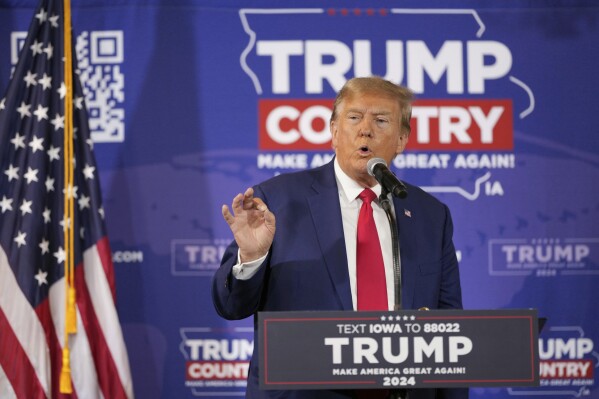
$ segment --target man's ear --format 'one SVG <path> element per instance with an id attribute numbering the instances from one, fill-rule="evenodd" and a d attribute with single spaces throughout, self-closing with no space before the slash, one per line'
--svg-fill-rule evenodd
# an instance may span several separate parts
<path id="1" fill-rule="evenodd" d="M 409 138 L 407 134 L 400 134 L 396 150 L 396 155 L 398 155 L 402 153 L 405 149 L 407 145 L 408 141 L 408 137 Z"/>
<path id="2" fill-rule="evenodd" d="M 331 120 L 330 125 L 330 130 L 332 138 L 332 140 L 331 145 L 333 149 L 336 149 L 337 143 L 337 136 L 338 128 L 337 124 L 335 120 Z"/>

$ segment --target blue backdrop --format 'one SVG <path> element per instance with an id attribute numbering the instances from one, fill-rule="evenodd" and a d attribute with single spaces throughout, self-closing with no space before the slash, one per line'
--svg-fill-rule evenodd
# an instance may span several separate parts
<path id="1" fill-rule="evenodd" d="M 598 132 L 599 8 L 591 1 L 451 1 L 358 2 L 312 1 L 113 1 L 73 1 L 73 19 L 81 79 L 84 85 L 103 192 L 106 220 L 116 268 L 118 309 L 129 353 L 136 396 L 142 398 L 237 396 L 243 394 L 243 373 L 223 372 L 223 363 L 247 364 L 252 344 L 251 319 L 228 323 L 217 316 L 210 301 L 210 279 L 231 236 L 219 208 L 243 189 L 276 174 L 319 165 L 332 157 L 326 121 L 336 91 L 351 76 L 377 74 L 407 85 L 416 92 L 412 135 L 406 153 L 395 160 L 394 169 L 400 178 L 423 187 L 451 207 L 455 225 L 455 244 L 460 258 L 464 303 L 468 309 L 537 308 L 548 321 L 539 339 L 542 387 L 526 389 L 472 389 L 472 398 L 502 398 L 530 395 L 599 398 L 596 377 L 599 358 L 598 284 L 599 280 L 599 147 Z M 32 18 L 36 1 L 0 0 L 0 93 L 4 93 L 22 40 Z"/>

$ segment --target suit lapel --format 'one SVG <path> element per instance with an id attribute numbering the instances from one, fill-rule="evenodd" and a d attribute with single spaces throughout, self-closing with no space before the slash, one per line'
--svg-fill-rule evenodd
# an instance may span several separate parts
<path id="1" fill-rule="evenodd" d="M 416 248 L 417 248 L 415 223 L 417 215 L 412 215 L 409 209 L 409 200 L 405 200 L 394 198 L 394 206 L 399 233 L 402 283 L 402 303 L 403 309 L 411 309 L 413 306 L 414 292 L 418 270 L 418 266 L 414 260 L 417 259 Z"/>
<path id="2" fill-rule="evenodd" d="M 340 302 L 344 310 L 353 310 L 346 251 L 337 186 L 334 173 L 333 162 L 330 163 L 315 173 L 315 179 L 312 187 L 315 193 L 307 198 L 309 205 L 313 222 L 324 261 Z"/>

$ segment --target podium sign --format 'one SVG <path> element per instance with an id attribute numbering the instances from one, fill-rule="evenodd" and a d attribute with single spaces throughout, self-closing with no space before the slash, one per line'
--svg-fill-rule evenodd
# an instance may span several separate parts
<path id="1" fill-rule="evenodd" d="M 530 386 L 539 386 L 538 355 L 538 331 L 536 310 L 500 310 L 486 311 L 433 310 L 427 311 L 371 312 L 262 312 L 258 314 L 261 376 L 261 389 L 364 389 L 410 387 Z"/>

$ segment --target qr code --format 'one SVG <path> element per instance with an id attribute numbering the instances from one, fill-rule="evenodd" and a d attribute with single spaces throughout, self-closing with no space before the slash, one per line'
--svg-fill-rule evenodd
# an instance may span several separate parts
<path id="1" fill-rule="evenodd" d="M 89 115 L 89 122 L 92 139 L 96 142 L 123 142 L 125 134 L 124 89 L 125 80 L 121 68 L 124 58 L 123 31 L 84 31 L 77 37 L 76 48 L 80 80 L 82 84 Z"/>
<path id="2" fill-rule="evenodd" d="M 76 50 L 78 61 L 78 70 L 85 97 L 85 101 L 89 114 L 89 122 L 92 140 L 96 142 L 124 142 L 125 133 L 124 88 L 125 79 L 121 69 L 124 58 L 124 48 L 123 31 L 112 30 L 108 31 L 84 31 L 77 37 Z M 18 56 L 27 36 L 27 32 L 16 31 L 11 33 L 11 61 L 13 69 L 18 61 Z"/>

